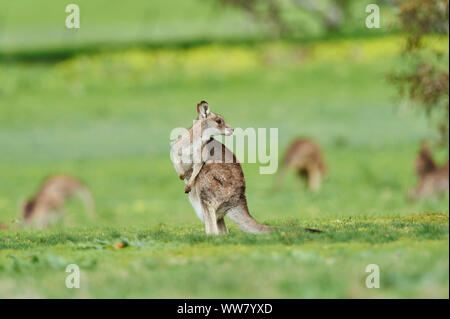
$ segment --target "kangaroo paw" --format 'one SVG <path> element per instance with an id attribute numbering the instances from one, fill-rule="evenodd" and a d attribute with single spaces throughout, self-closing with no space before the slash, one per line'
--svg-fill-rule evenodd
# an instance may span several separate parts
<path id="1" fill-rule="evenodd" d="M 186 185 L 185 188 L 185 192 L 186 194 L 190 192 L 191 190 L 191 186 L 190 185 Z"/>
<path id="2" fill-rule="evenodd" d="M 186 179 L 186 175 L 184 174 L 180 175 L 179 176 L 180 180 L 185 180 Z"/>

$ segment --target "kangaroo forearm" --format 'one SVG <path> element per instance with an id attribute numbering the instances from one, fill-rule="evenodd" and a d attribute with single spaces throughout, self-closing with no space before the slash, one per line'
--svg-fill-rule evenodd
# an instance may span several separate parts
<path id="1" fill-rule="evenodd" d="M 203 166 L 204 163 L 199 163 L 201 164 L 194 164 L 193 169 L 193 171 L 189 180 L 188 183 L 190 185 L 194 182 L 197 176 L 201 170 Z"/>

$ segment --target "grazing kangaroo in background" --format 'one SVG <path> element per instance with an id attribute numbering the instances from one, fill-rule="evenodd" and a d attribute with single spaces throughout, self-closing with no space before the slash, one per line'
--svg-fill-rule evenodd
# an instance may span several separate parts
<path id="1" fill-rule="evenodd" d="M 22 212 L 25 224 L 27 226 L 33 225 L 37 228 L 43 228 L 48 226 L 51 221 L 51 212 L 53 212 L 61 209 L 68 198 L 77 195 L 81 197 L 88 213 L 92 217 L 94 213 L 94 203 L 90 192 L 87 187 L 77 180 L 71 177 L 63 175 L 57 175 L 46 180 L 42 185 L 36 195 L 26 202 L 23 207 Z"/>
<path id="2" fill-rule="evenodd" d="M 413 189 L 408 192 L 408 198 L 422 198 L 443 193 L 449 190 L 449 160 L 441 166 L 437 166 L 432 157 L 428 142 L 423 142 L 420 150 L 415 162 L 415 167 L 418 178 L 418 185 Z"/>
<path id="3" fill-rule="evenodd" d="M 232 127 L 225 123 L 224 119 L 219 115 L 210 112 L 209 106 L 206 101 L 201 101 L 197 106 L 198 118 L 190 129 L 186 131 L 176 140 L 171 144 L 171 158 L 175 168 L 180 178 L 186 181 L 185 193 L 189 193 L 198 174 L 203 166 L 202 151 L 204 146 L 210 139 L 213 135 L 223 135 L 227 136 L 232 135 L 234 131 Z M 186 178 L 186 173 L 192 169 L 189 179 Z"/>
<path id="4" fill-rule="evenodd" d="M 279 175 L 275 187 L 279 188 L 288 168 L 294 168 L 300 177 L 307 179 L 308 187 L 311 191 L 316 191 L 320 189 L 321 181 L 323 178 L 326 171 L 326 166 L 322 157 L 322 153 L 319 147 L 312 141 L 308 139 L 295 139 L 290 145 L 286 151 L 280 174 Z"/>
<path id="5" fill-rule="evenodd" d="M 265 233 L 270 231 L 272 227 L 260 224 L 249 214 L 245 194 L 246 186 L 241 166 L 233 153 L 221 143 L 210 136 L 219 134 L 227 135 L 233 131 L 223 120 L 220 116 L 210 112 L 206 102 L 201 102 L 198 108 L 199 117 L 194 126 L 198 125 L 202 128 L 201 145 L 200 151 L 202 164 L 197 176 L 193 176 L 195 172 L 195 167 L 189 167 L 190 163 L 182 164 L 185 171 L 185 181 L 189 186 L 189 180 L 193 182 L 189 197 L 190 201 L 198 216 L 205 224 L 205 230 L 207 234 L 227 234 L 227 229 L 224 218 L 227 214 L 243 231 L 251 233 Z M 194 144 L 199 143 L 194 135 Z M 192 136 L 193 128 L 188 135 Z M 207 127 L 213 127 L 208 132 Z M 179 167 L 175 166 L 178 172 Z"/>

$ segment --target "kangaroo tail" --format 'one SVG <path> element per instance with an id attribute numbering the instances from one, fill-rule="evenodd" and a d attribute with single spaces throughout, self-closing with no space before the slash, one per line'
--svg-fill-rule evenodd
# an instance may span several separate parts
<path id="1" fill-rule="evenodd" d="M 239 228 L 245 232 L 257 234 L 266 233 L 270 232 L 274 227 L 269 226 L 261 224 L 254 219 L 249 213 L 246 203 L 239 204 L 240 205 L 229 210 L 227 214 L 230 219 L 235 223 L 236 223 Z"/>
<path id="2" fill-rule="evenodd" d="M 77 194 L 81 199 L 82 200 L 85 207 L 85 209 L 90 218 L 94 217 L 95 215 L 95 206 L 93 198 L 91 193 L 87 187 L 83 186 L 84 187 L 79 188 L 77 192 Z"/>
<path id="3" fill-rule="evenodd" d="M 239 228 L 245 232 L 257 234 L 268 233 L 273 230 L 281 228 L 265 225 L 258 222 L 249 214 L 247 205 L 244 203 L 233 208 L 228 211 L 227 216 L 235 223 L 236 223 Z M 315 233 L 323 233 L 323 231 L 318 229 L 308 228 L 303 228 L 306 232 Z"/>

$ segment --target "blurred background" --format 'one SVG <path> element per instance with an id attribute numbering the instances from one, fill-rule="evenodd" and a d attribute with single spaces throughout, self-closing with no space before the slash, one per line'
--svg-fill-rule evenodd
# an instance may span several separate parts
<path id="1" fill-rule="evenodd" d="M 0 1 L 0 223 L 9 223 L 17 219 L 20 203 L 35 192 L 45 178 L 57 173 L 66 173 L 78 177 L 90 187 L 95 198 L 98 217 L 93 221 L 86 219 L 80 202 L 71 200 L 63 223 L 67 226 L 101 227 L 97 235 L 104 238 L 103 230 L 131 226 L 142 230 L 141 235 L 156 225 L 184 228 L 192 227 L 203 236 L 203 229 L 190 204 L 169 158 L 169 136 L 173 128 L 191 126 L 196 114 L 196 103 L 205 100 L 234 127 L 279 128 L 279 160 L 294 137 L 307 137 L 317 142 L 323 150 L 328 172 L 320 192 L 310 193 L 294 173 L 288 175 L 280 190 L 273 192 L 276 175 L 259 175 L 260 163 L 244 164 L 250 213 L 261 222 L 277 224 L 290 220 L 307 221 L 397 217 L 426 212 L 448 213 L 448 194 L 414 202 L 406 198 L 407 191 L 418 183 L 413 164 L 422 140 L 429 139 L 437 163 L 446 162 L 448 155 L 448 1 L 440 0 L 338 0 L 334 1 L 292 0 L 171 0 L 159 1 L 75 0 L 80 9 L 80 29 L 67 29 L 65 8 L 70 2 L 51 0 Z M 270 296 L 343 297 L 368 296 L 343 281 L 344 276 L 324 275 L 318 271 L 310 290 L 298 294 L 288 279 L 276 282 L 273 290 L 255 289 L 232 281 L 216 282 L 220 287 L 207 296 L 263 296 L 265 290 Z M 435 250 L 435 259 L 410 257 L 418 268 L 402 277 L 402 291 L 382 296 L 448 295 L 448 262 L 441 250 Z M 317 252 L 298 252 L 285 260 L 291 270 L 272 275 L 273 264 L 261 262 L 263 254 L 249 260 L 248 253 L 242 261 L 240 271 L 253 260 L 260 273 L 262 283 L 299 269 L 291 257 L 328 273 L 323 259 L 317 265 L 309 261 Z M 203 278 L 204 274 L 196 273 L 197 266 L 183 268 L 181 279 L 165 269 L 153 277 L 159 264 L 152 260 L 144 265 L 156 286 L 162 287 L 173 278 L 171 286 L 155 296 L 187 296 L 175 288 L 187 278 Z M 133 288 L 127 288 L 131 281 L 122 272 L 113 278 L 127 278 L 121 289 L 112 290 L 102 281 L 106 273 L 98 272 L 97 296 L 142 296 L 136 293 L 146 280 L 134 278 Z M 16 247 L 13 240 L 24 239 L 17 247 L 29 247 L 34 242 L 52 245 L 64 235 L 29 239 L 12 234 L 3 243 L 4 247 Z M 380 28 L 366 28 L 366 6 L 372 2 L 380 6 Z M 160 232 L 155 236 L 175 245 L 167 270 L 178 261 L 179 237 L 170 238 Z M 191 296 L 204 296 L 209 286 L 191 284 L 183 288 Z M 23 296 L 15 282 L 3 280 L 5 294 Z M 431 269 L 426 262 L 436 260 L 437 276 L 421 277 L 423 269 Z M 343 267 L 357 267 L 345 260 L 346 253 L 339 250 L 333 261 L 344 256 Z M 60 287 L 48 274 L 44 287 Z M 246 249 L 238 243 L 240 249 L 222 248 L 226 255 Z M 391 267 L 398 265 L 398 253 L 394 246 Z M 51 256 L 42 265 L 60 264 Z M 200 236 L 189 239 L 193 246 L 204 238 Z M 66 238 L 88 238 L 88 232 Z M 62 290 L 48 296 L 59 296 L 70 293 Z M 379 260 L 387 260 L 383 252 L 377 252 Z M 241 280 L 254 276 L 243 271 Z M 415 278 L 421 278 L 423 286 L 415 285 Z M 437 290 L 428 280 L 442 284 Z M 396 283 L 397 273 L 392 275 L 389 282 Z M 97 252 L 85 251 L 95 260 Z M 69 258 L 79 258 L 66 249 Z M 55 255 L 64 251 L 56 246 Z M 446 248 L 448 253 L 448 218 Z"/>
<path id="2" fill-rule="evenodd" d="M 411 213 L 425 211 L 448 211 L 448 198 L 408 203 L 405 191 L 415 185 L 414 159 L 422 139 L 432 139 L 438 161 L 446 160 L 448 142 L 438 146 L 442 139 L 438 126 L 442 110 L 448 109 L 448 78 L 432 112 L 425 112 L 419 96 L 410 100 L 408 82 L 425 60 L 436 72 L 448 69 L 448 13 L 445 9 L 446 1 L 395 1 L 380 1 L 380 28 L 367 29 L 365 22 L 367 1 L 271 1 L 207 0 L 131 1 L 124 7 L 121 1 L 79 1 L 80 29 L 66 29 L 66 2 L 47 0 L 23 2 L 2 1 L 0 8 L 0 215 L 3 222 L 15 219 L 20 201 L 34 192 L 44 178 L 55 173 L 69 173 L 82 179 L 94 192 L 101 223 L 110 224 L 197 223 L 196 219 L 169 160 L 169 133 L 175 127 L 189 127 L 196 116 L 195 104 L 203 98 L 234 127 L 279 127 L 280 155 L 294 137 L 305 136 L 315 140 L 323 149 L 329 172 L 322 191 L 317 194 L 306 193 L 302 184 L 292 175 L 280 191 L 267 196 L 273 185 L 275 176 L 258 174 L 259 163 L 244 165 L 251 211 L 259 218 L 334 216 Z M 418 49 L 408 49 L 409 40 L 418 37 L 423 45 Z M 416 26 L 408 14 L 423 15 L 435 23 L 415 19 Z M 420 22 L 428 27 L 420 30 Z"/>

